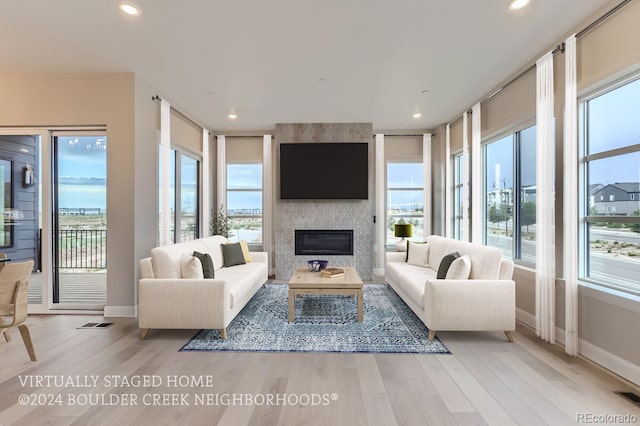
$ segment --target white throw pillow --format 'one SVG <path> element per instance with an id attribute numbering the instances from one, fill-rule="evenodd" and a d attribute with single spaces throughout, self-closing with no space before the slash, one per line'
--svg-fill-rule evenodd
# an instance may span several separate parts
<path id="1" fill-rule="evenodd" d="M 406 262 L 413 265 L 425 267 L 429 266 L 428 260 L 429 248 L 429 244 L 425 243 L 416 243 L 409 241 L 407 247 L 407 257 Z"/>
<path id="2" fill-rule="evenodd" d="M 452 262 L 447 272 L 445 279 L 468 279 L 470 275 L 471 267 L 471 260 L 469 255 L 463 255 Z"/>
<path id="3" fill-rule="evenodd" d="M 181 277 L 189 279 L 204 279 L 202 264 L 200 260 L 196 257 L 184 254 L 181 257 L 180 267 L 181 269 Z"/>

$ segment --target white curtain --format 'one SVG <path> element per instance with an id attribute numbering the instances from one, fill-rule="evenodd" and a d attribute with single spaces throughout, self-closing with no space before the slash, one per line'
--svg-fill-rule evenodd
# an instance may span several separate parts
<path id="1" fill-rule="evenodd" d="M 209 131 L 203 128 L 202 131 L 202 171 L 201 176 L 202 180 L 201 189 L 201 229 L 200 233 L 201 237 L 206 237 L 210 235 L 210 225 L 209 227 L 211 210 L 210 203 L 210 162 L 209 139 Z"/>
<path id="2" fill-rule="evenodd" d="M 217 138 L 217 202 L 216 211 L 221 207 L 227 208 L 226 203 L 226 140 L 224 135 L 218 135 Z"/>
<path id="3" fill-rule="evenodd" d="M 375 137 L 375 183 L 376 223 L 375 227 L 376 231 L 377 261 L 377 271 L 374 271 L 374 275 L 384 275 L 385 257 L 386 229 L 385 225 L 386 221 L 385 192 L 385 172 L 384 149 L 384 134 L 376 134 Z"/>
<path id="4" fill-rule="evenodd" d="M 576 38 L 574 34 L 565 41 L 565 96 L 564 119 L 564 155 L 563 168 L 564 172 L 563 211 L 563 247 L 565 290 L 565 326 L 566 330 L 565 341 L 565 350 L 568 355 L 576 356 L 578 348 L 578 228 L 579 221 L 578 210 L 578 143 L 577 110 L 577 91 Z"/>
<path id="5" fill-rule="evenodd" d="M 452 226 L 453 220 L 452 213 L 452 193 L 453 189 L 451 183 L 452 178 L 451 169 L 451 165 L 452 161 L 451 154 L 450 125 L 446 124 L 445 147 L 445 198 L 445 207 L 444 211 L 445 223 L 445 237 L 452 238 Z"/>
<path id="6" fill-rule="evenodd" d="M 536 164 L 536 334 L 542 339 L 551 343 L 555 343 L 555 275 L 554 218 L 554 124 L 553 119 L 554 115 L 553 54 L 550 52 L 537 61 L 536 120 L 537 153 Z"/>
<path id="7" fill-rule="evenodd" d="M 272 239 L 273 233 L 272 229 L 273 217 L 273 173 L 272 150 L 272 136 L 267 134 L 263 136 L 263 238 L 263 251 L 268 252 L 269 266 L 269 274 L 272 275 L 272 263 L 273 255 L 272 251 L 273 247 Z"/>
<path id="8" fill-rule="evenodd" d="M 472 214 L 471 223 L 471 242 L 482 245 L 483 215 L 484 209 L 482 205 L 483 195 L 482 182 L 483 184 L 482 173 L 481 138 L 481 107 L 479 102 L 472 107 L 472 129 L 471 152 L 471 210 Z"/>
<path id="9" fill-rule="evenodd" d="M 462 176 L 463 180 L 462 185 L 462 220 L 461 241 L 470 241 L 470 232 L 469 225 L 470 227 L 469 214 L 469 169 L 470 165 L 468 141 L 468 113 L 466 110 L 463 115 L 463 144 L 462 161 L 463 171 Z"/>
<path id="10" fill-rule="evenodd" d="M 423 183 L 424 187 L 423 194 L 423 214 L 424 228 L 423 238 L 432 234 L 432 215 L 431 213 L 432 199 L 431 154 L 432 134 L 423 134 Z"/>
<path id="11" fill-rule="evenodd" d="M 170 211 L 171 207 L 170 190 L 170 124 L 171 108 L 169 103 L 165 100 L 161 100 L 160 141 L 161 186 L 160 197 L 160 245 L 166 245 L 172 243 L 170 234 L 171 230 L 171 222 Z"/>

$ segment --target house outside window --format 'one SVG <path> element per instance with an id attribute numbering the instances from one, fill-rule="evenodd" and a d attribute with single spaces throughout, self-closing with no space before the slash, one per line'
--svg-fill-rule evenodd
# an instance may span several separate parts
<path id="1" fill-rule="evenodd" d="M 636 75 L 623 83 L 609 86 L 580 100 L 580 127 L 581 201 L 580 278 L 584 281 L 640 295 L 640 286 L 638 279 L 640 272 L 640 201 L 636 195 L 640 190 L 640 122 L 637 118 L 637 112 L 640 108 L 640 76 Z"/>

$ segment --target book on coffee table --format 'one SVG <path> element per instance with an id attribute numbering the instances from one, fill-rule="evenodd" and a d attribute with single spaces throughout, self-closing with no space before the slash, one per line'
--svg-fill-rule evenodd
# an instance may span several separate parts
<path id="1" fill-rule="evenodd" d="M 331 277 L 329 278 L 344 276 L 344 269 L 334 267 L 330 267 L 325 269 L 321 271 L 321 275 L 325 277 Z"/>

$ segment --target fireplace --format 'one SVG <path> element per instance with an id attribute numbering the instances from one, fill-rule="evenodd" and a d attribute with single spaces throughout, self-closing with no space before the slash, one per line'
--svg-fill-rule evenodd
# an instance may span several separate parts
<path id="1" fill-rule="evenodd" d="M 295 255 L 353 255 L 353 230 L 295 230 Z"/>

